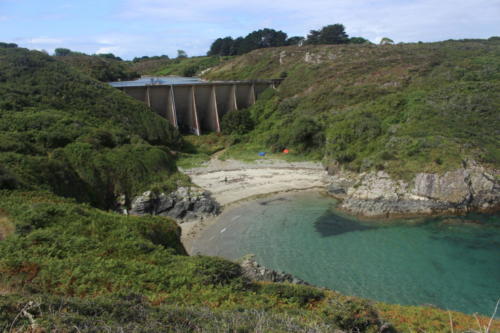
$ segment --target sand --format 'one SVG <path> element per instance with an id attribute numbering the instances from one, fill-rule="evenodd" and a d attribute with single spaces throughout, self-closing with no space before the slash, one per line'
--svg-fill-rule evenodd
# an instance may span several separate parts
<path id="1" fill-rule="evenodd" d="M 306 162 L 289 162 L 281 160 L 264 159 L 251 163 L 234 160 L 224 160 L 212 159 L 201 167 L 183 170 L 182 171 L 191 177 L 193 183 L 212 193 L 213 197 L 222 205 L 222 209 L 226 209 L 231 205 L 261 196 L 282 192 L 312 189 L 325 187 L 327 183 L 327 174 L 324 168 L 320 163 Z M 191 244 L 206 226 L 216 222 L 217 216 L 212 219 L 201 221 L 182 223 L 182 240 L 188 252 Z"/>

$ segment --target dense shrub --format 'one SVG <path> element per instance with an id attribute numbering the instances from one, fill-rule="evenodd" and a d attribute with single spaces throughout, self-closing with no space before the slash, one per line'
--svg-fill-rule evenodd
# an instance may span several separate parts
<path id="1" fill-rule="evenodd" d="M 78 72 L 64 63 L 72 59 L 79 59 L 95 61 L 119 61 L 100 57 L 91 57 L 71 54 L 63 57 L 64 61 L 57 61 L 44 53 L 18 48 L 0 48 L 0 106 L 0 163 L 4 168 L 0 177 L 3 188 L 14 188 L 22 185 L 26 188 L 48 189 L 60 195 L 70 196 L 104 208 L 112 207 L 116 196 L 122 194 L 131 196 L 153 184 L 170 183 L 169 178 L 176 172 L 175 163 L 168 147 L 181 147 L 181 139 L 177 131 L 171 127 L 167 120 L 150 111 L 144 104 L 134 100 L 106 84 L 102 84 Z"/>
<path id="2" fill-rule="evenodd" d="M 227 113 L 222 117 L 221 124 L 221 129 L 224 134 L 236 134 L 241 135 L 247 133 L 253 129 L 254 125 L 250 112 L 246 109 L 242 109 L 244 110 L 240 110 L 232 111 Z"/>
<path id="3" fill-rule="evenodd" d="M 312 287 L 299 285 L 294 285 L 284 284 L 273 283 L 269 284 L 263 284 L 261 287 L 261 292 L 279 297 L 299 304 L 304 305 L 313 301 L 319 301 L 325 297 L 324 293 L 316 287 Z"/>
<path id="4" fill-rule="evenodd" d="M 70 53 L 66 55 L 56 55 L 56 59 L 63 62 L 88 75 L 100 81 L 105 82 L 136 79 L 140 77 L 140 75 L 132 70 L 128 64 L 118 59 L 103 55 L 90 55 L 75 53 Z"/>
<path id="5" fill-rule="evenodd" d="M 6 170 L 0 166 L 0 190 L 4 189 L 8 190 L 12 190 L 17 188 L 19 185 L 18 180 L 13 176 Z"/>
<path id="6" fill-rule="evenodd" d="M 376 310 L 373 307 L 368 301 L 352 298 L 343 299 L 335 300 L 331 303 L 332 307 L 328 311 L 328 317 L 334 324 L 344 330 L 351 332 L 377 332 L 373 329 L 382 323 Z M 393 331 L 388 324 L 388 326 L 384 332 L 391 332 Z"/>
<path id="7" fill-rule="evenodd" d="M 294 147 L 298 152 L 303 153 L 323 147 L 325 139 L 324 133 L 322 127 L 314 120 L 308 117 L 300 117 L 295 119 L 293 123 L 284 134 L 281 140 L 282 145 L 288 147 Z"/>

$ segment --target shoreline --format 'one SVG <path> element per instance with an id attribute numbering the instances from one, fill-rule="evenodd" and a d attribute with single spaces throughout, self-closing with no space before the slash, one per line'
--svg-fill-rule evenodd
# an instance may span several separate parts
<path id="1" fill-rule="evenodd" d="M 315 192 L 319 193 L 322 195 L 330 197 L 334 200 L 336 199 L 328 194 L 324 188 L 320 187 L 310 187 L 312 188 L 294 189 L 259 194 L 247 197 L 230 203 L 220 208 L 223 209 L 219 215 L 213 216 L 207 219 L 190 221 L 184 222 L 179 224 L 182 230 L 181 237 L 181 241 L 189 256 L 198 254 L 196 253 L 192 253 L 192 248 L 194 244 L 200 237 L 203 232 L 209 227 L 217 223 L 222 215 L 251 201 L 286 193 Z"/>
<path id="2" fill-rule="evenodd" d="M 317 191 L 326 192 L 327 178 L 327 173 L 321 164 L 310 162 L 290 162 L 279 160 L 259 160 L 253 163 L 231 160 L 224 161 L 212 159 L 202 167 L 184 170 L 191 178 L 194 183 L 210 193 L 215 200 L 220 203 L 224 212 L 251 200 L 282 193 L 304 191 Z M 191 251 L 192 245 L 207 227 L 216 223 L 221 214 L 207 219 L 185 222 L 179 224 L 182 230 L 181 240 L 189 255 L 193 255 Z"/>
<path id="3" fill-rule="evenodd" d="M 214 158 L 199 167 L 183 170 L 197 186 L 211 194 L 224 210 L 247 201 L 285 192 L 314 190 L 321 191 L 333 199 L 342 202 L 336 207 L 339 211 L 363 221 L 412 219 L 435 216 L 462 216 L 472 212 L 491 214 L 497 213 L 498 205 L 489 205 L 486 199 L 486 207 L 461 207 L 455 203 L 438 197 L 432 199 L 428 196 L 417 195 L 406 188 L 401 182 L 394 181 L 386 174 L 369 174 L 366 181 L 355 177 L 351 179 L 342 174 L 330 175 L 319 162 L 291 162 L 274 159 L 260 159 L 253 162 L 245 162 L 237 160 L 219 160 Z M 220 215 L 206 219 L 181 223 L 182 233 L 181 241 L 189 249 L 206 227 L 216 222 Z M 358 186 L 353 186 L 353 180 L 360 182 Z M 334 192 L 329 188 L 336 182 Z M 450 174 L 459 173 L 464 170 L 459 170 Z"/>

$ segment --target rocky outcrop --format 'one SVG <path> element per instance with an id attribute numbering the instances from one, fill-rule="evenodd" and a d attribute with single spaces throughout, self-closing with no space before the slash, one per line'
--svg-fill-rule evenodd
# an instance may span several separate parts
<path id="1" fill-rule="evenodd" d="M 204 219 L 218 214 L 220 208 L 218 203 L 211 197 L 209 193 L 201 189 L 192 187 L 181 187 L 171 193 L 162 193 L 158 194 L 152 191 L 147 191 L 133 199 L 128 214 L 133 215 L 145 215 L 147 214 L 171 217 L 181 222 L 186 221 Z"/>
<path id="2" fill-rule="evenodd" d="M 264 267 L 258 264 L 255 260 L 253 256 L 246 256 L 239 265 L 242 267 L 243 275 L 247 278 L 253 281 L 264 281 L 269 282 L 288 283 L 297 284 L 308 285 L 308 283 L 304 281 L 294 277 L 290 274 L 277 271 Z"/>
<path id="3" fill-rule="evenodd" d="M 442 174 L 418 173 L 411 182 L 393 179 L 384 171 L 355 174 L 334 169 L 328 191 L 334 196 L 343 200 L 339 207 L 353 214 L 371 217 L 391 217 L 422 214 L 440 214 L 449 213 L 454 214 L 472 211 L 497 211 L 500 207 L 500 185 L 498 179 L 498 170 L 488 170 L 474 162 L 465 163 L 462 168 Z"/>

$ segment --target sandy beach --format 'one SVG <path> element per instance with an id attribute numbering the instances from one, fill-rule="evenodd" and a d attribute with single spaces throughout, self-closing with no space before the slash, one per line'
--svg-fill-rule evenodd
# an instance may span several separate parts
<path id="1" fill-rule="evenodd" d="M 223 209 L 242 201 L 266 195 L 283 192 L 321 188 L 325 188 L 327 174 L 321 163 L 307 162 L 289 162 L 281 160 L 263 159 L 251 163 L 234 160 L 224 160 L 212 159 L 200 168 L 181 170 L 192 178 L 193 183 L 210 192 L 215 199 L 221 204 Z M 215 222 L 218 217 L 202 221 L 182 223 L 182 241 L 189 252 L 190 245 L 199 233 L 207 226 Z"/>

